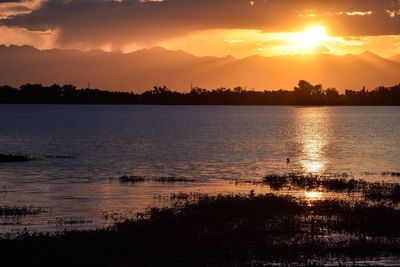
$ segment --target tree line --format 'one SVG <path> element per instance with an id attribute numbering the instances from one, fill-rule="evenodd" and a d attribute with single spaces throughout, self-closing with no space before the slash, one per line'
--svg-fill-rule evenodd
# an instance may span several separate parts
<path id="1" fill-rule="evenodd" d="M 378 87 L 372 90 L 347 90 L 343 93 L 339 93 L 335 88 L 330 88 L 324 89 L 321 84 L 314 85 L 302 79 L 293 90 L 257 91 L 244 89 L 240 86 L 233 89 L 225 88 L 212 89 L 194 88 L 189 92 L 183 93 L 171 90 L 165 86 L 161 87 L 155 87 L 142 93 L 122 92 L 118 92 L 95 89 L 78 89 L 72 85 L 65 85 L 61 86 L 56 84 L 49 86 L 44 86 L 40 84 L 26 84 L 17 88 L 5 85 L 0 87 L 0 103 L 55 104 L 134 104 L 175 105 L 400 105 L 400 84 L 392 87 Z"/>

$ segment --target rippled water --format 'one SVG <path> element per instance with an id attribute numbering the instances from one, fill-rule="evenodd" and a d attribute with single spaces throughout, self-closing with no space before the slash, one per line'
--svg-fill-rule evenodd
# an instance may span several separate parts
<path id="1" fill-rule="evenodd" d="M 33 206 L 43 208 L 46 212 L 42 214 L 25 218 L 0 218 L 0 233 L 25 228 L 39 230 L 59 230 L 70 227 L 91 228 L 109 224 L 108 215 L 125 215 L 165 201 L 171 193 L 181 191 L 188 192 L 195 191 L 215 193 L 234 192 L 247 192 L 255 187 L 248 185 L 237 186 L 233 181 L 240 179 L 259 179 L 266 174 L 293 171 L 309 173 L 346 172 L 368 180 L 397 179 L 378 175 L 384 171 L 400 171 L 400 107 L 250 107 L 208 106 L 115 106 L 43 105 L 0 105 L 0 153 L 28 153 L 38 159 L 30 162 L 0 164 L 0 204 L 8 206 Z M 139 175 L 147 177 L 180 176 L 198 179 L 198 183 L 162 184 L 154 182 L 131 185 L 121 184 L 111 179 L 123 175 Z M 67 221 L 85 221 L 78 225 Z M 58 158 L 54 156 L 70 156 L 73 158 Z M 374 175 L 365 175 L 366 171 Z M 290 163 L 285 162 L 290 157 Z"/>

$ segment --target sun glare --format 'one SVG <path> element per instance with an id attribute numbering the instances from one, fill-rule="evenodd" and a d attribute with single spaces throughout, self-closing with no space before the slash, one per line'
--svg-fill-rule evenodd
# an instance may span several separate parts
<path id="1" fill-rule="evenodd" d="M 306 50 L 311 51 L 319 47 L 323 44 L 327 37 L 326 28 L 322 26 L 311 26 L 307 28 L 302 32 L 299 32 L 295 34 L 293 40 L 297 45 L 300 51 L 301 50 Z"/>
<path id="2" fill-rule="evenodd" d="M 306 191 L 305 193 L 304 191 L 305 198 L 308 200 L 317 200 L 322 198 L 323 194 L 321 192 L 313 191 L 309 191 L 311 192 Z"/>

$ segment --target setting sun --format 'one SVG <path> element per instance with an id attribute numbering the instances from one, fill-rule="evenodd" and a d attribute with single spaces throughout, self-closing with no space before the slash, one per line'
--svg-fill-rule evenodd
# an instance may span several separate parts
<path id="1" fill-rule="evenodd" d="M 294 40 L 292 41 L 296 42 L 300 49 L 313 50 L 322 45 L 326 39 L 327 35 L 326 34 L 326 28 L 322 26 L 312 26 L 307 28 L 302 32 L 300 32 L 294 36 Z"/>
<path id="2" fill-rule="evenodd" d="M 287 45 L 287 53 L 292 54 L 302 54 L 317 53 L 315 52 L 321 53 L 321 47 L 325 50 L 330 50 L 327 46 L 332 39 L 327 35 L 327 29 L 323 26 L 310 26 L 299 32 L 294 32 L 286 35 Z"/>

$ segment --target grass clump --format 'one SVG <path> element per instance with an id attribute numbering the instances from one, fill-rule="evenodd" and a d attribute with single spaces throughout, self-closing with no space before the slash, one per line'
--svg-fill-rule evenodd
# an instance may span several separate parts
<path id="1" fill-rule="evenodd" d="M 371 183 L 367 189 L 365 190 L 364 194 L 367 199 L 377 201 L 391 201 L 396 203 L 400 202 L 400 184 L 386 183 L 382 182 L 378 182 L 376 183 Z"/>
<path id="2" fill-rule="evenodd" d="M 149 179 L 152 181 L 164 183 L 183 183 L 196 182 L 196 180 L 194 179 L 183 177 L 168 176 L 165 176 L 161 177 L 157 177 L 153 179 Z"/>
<path id="3" fill-rule="evenodd" d="M 0 163 L 20 162 L 24 162 L 33 160 L 35 159 L 29 156 L 30 155 L 22 154 L 0 154 Z"/>
<path id="4" fill-rule="evenodd" d="M 43 212 L 43 210 L 39 208 L 29 207 L 16 207 L 0 206 L 0 216 L 7 217 L 18 217 L 32 215 L 36 215 Z"/>
<path id="5" fill-rule="evenodd" d="M 400 177 L 400 172 L 393 172 L 385 171 L 387 172 L 382 172 L 381 175 L 383 176 L 387 176 Z"/>
<path id="6" fill-rule="evenodd" d="M 183 183 L 196 182 L 196 180 L 194 179 L 184 177 L 166 176 L 157 177 L 151 178 L 146 178 L 142 176 L 129 176 L 125 175 L 120 177 L 119 176 L 118 180 L 120 183 L 127 184 L 133 184 L 147 182 L 171 183 Z"/>
<path id="7" fill-rule="evenodd" d="M 334 178 L 309 174 L 310 175 L 302 175 L 290 173 L 289 174 L 279 175 L 268 175 L 263 178 L 262 183 L 268 185 L 275 190 L 299 188 L 300 189 L 310 190 L 317 189 L 336 192 L 354 192 L 362 190 L 366 185 L 367 183 L 362 180 L 348 179 L 344 178 L 337 178 L 337 176 L 333 176 Z M 339 176 L 343 177 L 343 175 Z"/>
<path id="8" fill-rule="evenodd" d="M 121 183 L 125 183 L 123 184 L 130 183 L 132 184 L 144 182 L 147 180 L 144 177 L 140 176 L 130 176 L 124 175 L 126 176 L 122 176 L 118 178 L 118 181 Z"/>
<path id="9" fill-rule="evenodd" d="M 71 159 L 75 158 L 73 156 L 65 155 L 45 155 L 44 158 L 47 159 Z"/>
<path id="10" fill-rule="evenodd" d="M 400 184 L 396 183 L 380 182 L 371 183 L 362 180 L 339 178 L 328 178 L 320 176 L 310 175 L 304 175 L 286 174 L 284 175 L 267 175 L 262 181 L 263 184 L 269 185 L 271 189 L 275 190 L 290 189 L 313 190 L 317 190 L 329 192 L 344 193 L 359 193 L 367 200 L 378 202 L 383 201 L 388 201 L 394 203 L 400 203 Z"/>

